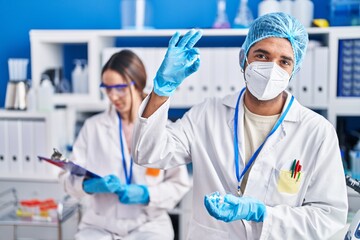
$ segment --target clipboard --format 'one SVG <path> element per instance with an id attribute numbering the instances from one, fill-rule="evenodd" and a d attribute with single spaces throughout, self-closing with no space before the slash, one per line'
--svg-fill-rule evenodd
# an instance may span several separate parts
<path id="1" fill-rule="evenodd" d="M 57 158 L 52 159 L 40 156 L 38 156 L 39 159 L 43 161 L 45 161 L 58 167 L 64 169 L 64 170 L 69 172 L 74 175 L 79 176 L 84 176 L 90 178 L 101 178 L 100 176 L 78 165 L 71 161 L 67 160 L 55 159 Z"/>

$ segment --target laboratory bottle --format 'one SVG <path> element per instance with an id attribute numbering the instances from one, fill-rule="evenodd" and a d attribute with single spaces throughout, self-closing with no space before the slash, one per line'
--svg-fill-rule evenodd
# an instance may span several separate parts
<path id="1" fill-rule="evenodd" d="M 34 87 L 30 87 L 27 93 L 26 97 L 26 101 L 27 111 L 31 111 L 32 112 L 37 110 L 36 95 L 36 93 Z"/>
<path id="2" fill-rule="evenodd" d="M 75 93 L 80 93 L 82 92 L 83 70 L 81 65 L 81 61 L 80 59 L 76 59 L 74 60 L 75 66 L 71 74 L 72 92 Z"/>
<path id="3" fill-rule="evenodd" d="M 39 111 L 42 112 L 49 112 L 53 110 L 53 101 L 52 101 L 54 93 L 55 93 L 54 87 L 51 82 L 50 79 L 43 79 L 38 90 L 37 106 Z"/>
<path id="4" fill-rule="evenodd" d="M 279 12 L 280 10 L 280 3 L 276 0 L 263 0 L 263 1 L 259 3 L 258 8 L 258 16 L 262 16 L 269 13 Z"/>
<path id="5" fill-rule="evenodd" d="M 218 0 L 217 7 L 217 14 L 216 19 L 213 25 L 213 28 L 218 28 L 216 29 L 223 28 L 230 28 L 230 25 L 226 11 L 226 4 L 225 0 Z"/>
<path id="6" fill-rule="evenodd" d="M 85 61 L 84 66 L 82 70 L 82 85 L 81 92 L 84 93 L 88 93 L 88 66 Z"/>
<path id="7" fill-rule="evenodd" d="M 356 132 L 356 136 L 358 137 L 358 141 L 356 145 L 349 151 L 350 159 L 351 174 L 353 178 L 360 179 L 360 134 Z"/>
<path id="8" fill-rule="evenodd" d="M 249 7 L 248 6 L 248 0 L 240 0 L 238 12 L 234 20 L 234 23 L 233 27 L 236 28 L 248 28 L 249 26 L 253 21 L 254 20 L 253 17 L 252 13 Z"/>
<path id="9" fill-rule="evenodd" d="M 311 27 L 312 19 L 313 21 L 314 11 L 314 5 L 312 1 L 310 0 L 295 0 L 293 3 L 292 14 L 296 18 L 306 27 Z"/>
<path id="10" fill-rule="evenodd" d="M 293 1 L 291 0 L 280 0 L 279 5 L 280 3 L 280 11 L 286 13 L 290 15 L 292 15 L 293 3 Z"/>

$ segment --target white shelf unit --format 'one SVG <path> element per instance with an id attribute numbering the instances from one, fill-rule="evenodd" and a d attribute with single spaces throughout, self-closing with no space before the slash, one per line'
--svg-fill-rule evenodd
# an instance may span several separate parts
<path id="1" fill-rule="evenodd" d="M 137 37 L 150 38 L 153 40 L 157 37 L 171 37 L 176 30 L 183 34 L 188 30 L 183 29 L 179 30 L 170 29 L 166 30 L 30 30 L 31 52 L 31 62 L 33 87 L 38 88 L 42 72 L 49 68 L 58 67 L 62 67 L 64 59 L 63 52 L 63 48 L 64 44 L 86 44 L 87 46 L 89 73 L 89 94 L 55 94 L 54 100 L 54 104 L 59 105 L 63 105 L 75 107 L 79 106 L 83 109 L 89 108 L 91 110 L 95 105 L 97 109 L 106 107 L 106 102 L 101 99 L 98 87 L 100 82 L 102 51 L 106 48 L 113 48 L 117 39 L 124 37 Z M 315 103 L 307 106 L 317 109 L 316 108 L 328 110 L 328 116 L 330 121 L 336 125 L 336 114 L 345 114 L 356 115 L 360 114 L 359 106 L 360 98 L 348 98 L 346 99 L 336 96 L 337 80 L 337 66 L 338 40 L 346 38 L 360 38 L 360 27 L 337 27 L 335 28 L 308 28 L 309 38 L 316 37 L 321 39 L 322 43 L 330 49 L 328 61 L 329 68 L 328 81 L 328 98 L 327 104 L 317 105 L 315 96 Z M 245 37 L 247 33 L 247 29 L 205 29 L 203 32 L 203 38 L 210 37 Z M 314 63 L 314 66 L 325 63 Z M 295 81 L 301 81 L 300 78 Z M 183 107 L 189 107 L 187 104 Z M 241 42 L 237 46 L 241 46 Z"/>
<path id="2" fill-rule="evenodd" d="M 336 121 L 338 116 L 356 116 L 360 117 L 360 97 L 343 97 L 337 96 L 338 70 L 338 60 L 339 44 L 339 40 L 352 39 L 360 39 L 360 27 L 334 27 L 328 30 L 330 31 L 329 38 L 330 55 L 329 72 L 329 82 L 330 80 L 329 89 L 328 116 L 328 120 L 336 126 Z"/>

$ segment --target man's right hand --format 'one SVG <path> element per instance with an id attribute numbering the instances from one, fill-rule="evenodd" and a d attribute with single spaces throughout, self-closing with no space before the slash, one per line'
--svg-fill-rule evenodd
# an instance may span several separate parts
<path id="1" fill-rule="evenodd" d="M 202 36 L 202 32 L 200 30 L 196 30 L 192 29 L 185 34 L 179 42 L 180 33 L 176 32 L 172 37 L 169 42 L 169 46 L 164 59 L 154 79 L 154 92 L 159 96 L 163 96 L 167 97 L 171 96 L 177 87 L 181 84 L 184 79 L 193 73 L 196 72 L 200 65 L 199 51 L 197 48 L 193 48 L 194 46 Z"/>

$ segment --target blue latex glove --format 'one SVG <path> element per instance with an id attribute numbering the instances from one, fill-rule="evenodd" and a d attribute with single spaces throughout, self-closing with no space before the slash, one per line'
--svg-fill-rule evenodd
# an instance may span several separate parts
<path id="1" fill-rule="evenodd" d="M 121 184 L 119 178 L 114 175 L 108 175 L 102 178 L 93 178 L 87 179 L 83 181 L 83 188 L 85 192 L 90 193 L 115 193 L 120 188 Z"/>
<path id="2" fill-rule="evenodd" d="M 192 29 L 185 34 L 179 42 L 180 33 L 176 32 L 172 37 L 169 42 L 169 46 L 164 59 L 154 79 L 154 91 L 157 95 L 162 96 L 171 96 L 177 87 L 181 84 L 184 79 L 193 73 L 196 72 L 200 65 L 199 50 L 193 47 L 202 36 L 202 32 Z"/>
<path id="3" fill-rule="evenodd" d="M 226 194 L 223 199 L 222 203 L 216 198 L 209 196 L 205 196 L 204 201 L 205 206 L 210 215 L 219 220 L 226 222 L 245 219 L 245 220 L 259 222 L 263 222 L 266 215 L 266 208 L 264 204 L 258 200 L 250 197 L 237 197 L 230 194 Z"/>
<path id="4" fill-rule="evenodd" d="M 119 197 L 119 201 L 124 204 L 147 204 L 149 201 L 149 192 L 147 187 L 143 185 L 131 184 L 127 185 L 122 185 L 120 190 L 117 193 Z"/>

